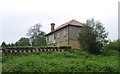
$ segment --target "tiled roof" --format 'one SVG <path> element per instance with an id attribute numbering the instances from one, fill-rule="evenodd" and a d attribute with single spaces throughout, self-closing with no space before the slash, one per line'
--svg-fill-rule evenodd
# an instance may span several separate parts
<path id="1" fill-rule="evenodd" d="M 78 26 L 82 26 L 82 23 L 79 22 L 73 19 L 73 20 L 70 21 L 57 27 L 55 30 L 59 29 L 66 26 L 70 24 L 73 25 Z"/>
<path id="2" fill-rule="evenodd" d="M 65 23 L 66 24 L 63 24 L 57 27 L 54 31 L 50 32 L 47 34 L 45 35 L 47 35 L 56 31 L 70 24 L 71 25 L 78 26 L 82 26 L 82 23 L 77 21 L 73 19 L 73 20 L 70 21 Z"/>

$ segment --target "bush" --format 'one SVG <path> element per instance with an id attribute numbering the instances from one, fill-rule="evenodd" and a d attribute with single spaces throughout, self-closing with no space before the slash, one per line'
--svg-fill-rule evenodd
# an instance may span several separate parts
<path id="1" fill-rule="evenodd" d="M 120 40 L 115 40 L 112 42 L 110 42 L 103 47 L 104 50 L 116 50 L 120 52 Z"/>
<path id="2" fill-rule="evenodd" d="M 54 46 L 39 46 L 41 47 L 37 47 L 35 48 L 42 49 L 58 49 L 58 47 Z"/>
<path id="3" fill-rule="evenodd" d="M 10 49 L 13 50 L 27 50 L 40 49 L 71 49 L 71 46 L 59 46 L 61 47 L 53 46 L 41 46 L 37 47 L 29 46 L 9 46 L 11 47 L 6 47 L 1 50 L 5 51 Z"/>
<path id="4" fill-rule="evenodd" d="M 3 49 L 8 49 L 21 50 L 30 49 L 34 49 L 36 47 L 28 46 L 9 46 L 11 47 L 6 47 Z"/>
<path id="5" fill-rule="evenodd" d="M 71 49 L 71 46 L 60 46 L 59 49 L 65 49 L 66 50 Z"/>
<path id="6" fill-rule="evenodd" d="M 37 48 L 39 52 L 42 48 L 42 51 L 45 51 L 45 48 L 47 52 L 49 49 L 53 49 L 54 52 L 56 50 L 57 52 L 59 48 L 61 52 L 61 49 L 66 50 L 70 49 L 69 50 L 71 49 L 71 46 L 62 46 L 58 47 L 54 46 L 41 46 L 37 47 L 29 46 L 9 46 L 11 47 L 6 47 L 2 49 L 3 51 L 3 52 L 7 53 L 11 52 L 9 51 L 12 50 L 12 52 L 16 52 L 14 51 L 15 49 L 18 53 L 20 49 L 21 50 L 22 50 L 23 53 L 25 49 L 27 53 L 29 49 L 30 51 L 35 52 L 36 52 L 36 50 Z"/>

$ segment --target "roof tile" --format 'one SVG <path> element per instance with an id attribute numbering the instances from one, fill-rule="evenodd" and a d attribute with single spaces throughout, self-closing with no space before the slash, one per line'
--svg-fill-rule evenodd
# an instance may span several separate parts
<path id="1" fill-rule="evenodd" d="M 48 33 L 47 35 L 53 32 L 66 26 L 70 24 L 76 26 L 82 26 L 82 23 L 77 21 L 73 19 L 71 21 L 67 22 L 66 23 L 59 26 L 53 31 Z"/>

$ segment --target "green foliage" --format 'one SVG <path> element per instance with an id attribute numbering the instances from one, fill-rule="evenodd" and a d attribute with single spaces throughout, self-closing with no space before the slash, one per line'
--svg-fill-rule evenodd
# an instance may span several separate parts
<path id="1" fill-rule="evenodd" d="M 105 56 L 101 54 L 102 55 L 94 55 L 88 54 L 88 53 L 83 51 L 79 51 L 73 50 L 73 52 L 67 52 L 69 51 L 61 52 L 49 52 L 35 53 L 31 53 L 27 54 L 29 53 L 15 54 L 16 53 L 12 54 L 2 54 L 3 56 L 3 62 L 2 71 L 5 72 L 112 72 L 110 73 L 119 71 L 118 68 L 118 60 L 117 62 L 118 57 L 116 53 L 118 52 L 116 51 L 113 56 L 113 54 L 112 54 L 108 56 Z"/>
<path id="2" fill-rule="evenodd" d="M 80 31 L 79 33 L 79 37 L 78 37 L 80 44 L 83 49 L 88 51 L 88 52 L 96 54 L 100 53 L 100 49 L 101 49 L 103 45 L 107 43 L 107 38 L 106 40 L 108 33 L 106 33 L 106 31 L 104 27 L 102 26 L 101 22 L 98 21 L 94 21 L 94 19 L 91 20 L 87 20 L 85 24 L 83 24 L 83 26 Z"/>
<path id="3" fill-rule="evenodd" d="M 53 46 L 8 46 L 10 47 L 5 47 L 4 50 L 8 49 L 19 50 L 34 49 L 67 49 L 68 50 L 69 49 L 70 51 L 71 47 L 72 46 L 59 46 L 61 47 Z"/>
<path id="4" fill-rule="evenodd" d="M 5 51 L 7 49 L 19 50 L 20 48 L 20 50 L 31 49 L 35 49 L 35 47 L 29 46 L 11 46 L 9 47 L 5 47 Z"/>
<path id="5" fill-rule="evenodd" d="M 11 43 L 10 46 L 15 46 L 15 44 L 13 43 Z"/>
<path id="6" fill-rule="evenodd" d="M 27 35 L 30 37 L 30 41 L 33 47 L 34 46 L 42 46 L 46 45 L 45 32 L 41 31 L 40 29 L 42 25 L 38 24 L 35 25 L 29 28 Z"/>
<path id="7" fill-rule="evenodd" d="M 21 37 L 23 38 L 19 38 L 21 39 L 14 44 L 17 46 L 30 46 L 29 39 L 24 37 Z"/>
<path id="8" fill-rule="evenodd" d="M 2 49 L 3 48 L 7 46 L 5 42 L 3 41 L 1 45 Z"/>
<path id="9" fill-rule="evenodd" d="M 120 40 L 113 40 L 115 41 L 111 41 L 102 48 L 105 50 L 115 50 L 120 51 Z"/>
<path id="10" fill-rule="evenodd" d="M 59 49 L 64 49 L 68 50 L 71 49 L 71 46 L 60 46 Z"/>
<path id="11" fill-rule="evenodd" d="M 35 42 L 34 46 L 42 46 L 46 45 L 46 40 L 45 33 L 43 32 L 40 33 L 42 34 L 37 35 L 34 42 Z"/>
<path id="12" fill-rule="evenodd" d="M 3 43 L 1 45 L 2 48 L 4 48 L 12 46 L 16 46 L 16 44 L 12 43 L 6 44 L 3 40 Z M 5 43 L 5 44 L 4 45 L 4 43 Z"/>
<path id="13" fill-rule="evenodd" d="M 40 47 L 36 46 L 8 46 L 10 47 L 6 47 L 2 48 L 3 52 L 5 53 L 10 53 L 10 49 L 11 51 L 12 49 L 14 53 L 15 51 L 14 50 L 16 50 L 19 52 L 19 50 L 22 50 L 23 53 L 25 49 L 27 53 L 29 49 L 30 50 L 33 52 L 36 52 L 36 49 L 38 49 L 37 53 L 38 52 L 40 52 L 42 48 L 42 51 L 45 51 L 46 48 L 46 51 L 50 50 L 48 51 L 56 51 L 54 50 L 59 51 L 57 50 L 61 48 L 53 46 L 38 46 Z M 53 49 L 51 50 L 48 49 Z M 61 51 L 61 50 L 60 49 L 60 51 Z M 8 52 L 6 52 L 6 51 L 7 51 Z"/>
<path id="14" fill-rule="evenodd" d="M 8 47 L 5 47 L 5 49 L 34 49 L 38 48 L 41 49 L 39 48 L 45 49 L 43 48 L 50 49 L 56 49 L 54 48 L 58 49 L 60 47 L 50 46 L 38 46 L 40 47 L 36 46 L 12 46 Z"/>
<path id="15" fill-rule="evenodd" d="M 41 47 L 36 47 L 40 49 L 40 48 L 45 49 L 58 49 L 60 47 L 54 46 L 39 46 Z"/>

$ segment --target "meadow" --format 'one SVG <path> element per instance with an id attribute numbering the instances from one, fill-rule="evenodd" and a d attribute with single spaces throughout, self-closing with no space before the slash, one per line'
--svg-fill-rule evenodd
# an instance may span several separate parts
<path id="1" fill-rule="evenodd" d="M 11 53 L 7 54 L 3 53 L 2 56 L 2 72 L 118 72 L 118 52 L 114 50 L 111 50 L 107 53 L 103 53 L 99 55 L 96 55 L 90 54 L 84 51 L 73 50 L 71 51 L 63 51 L 43 52 L 39 52 L 23 53 Z"/>

